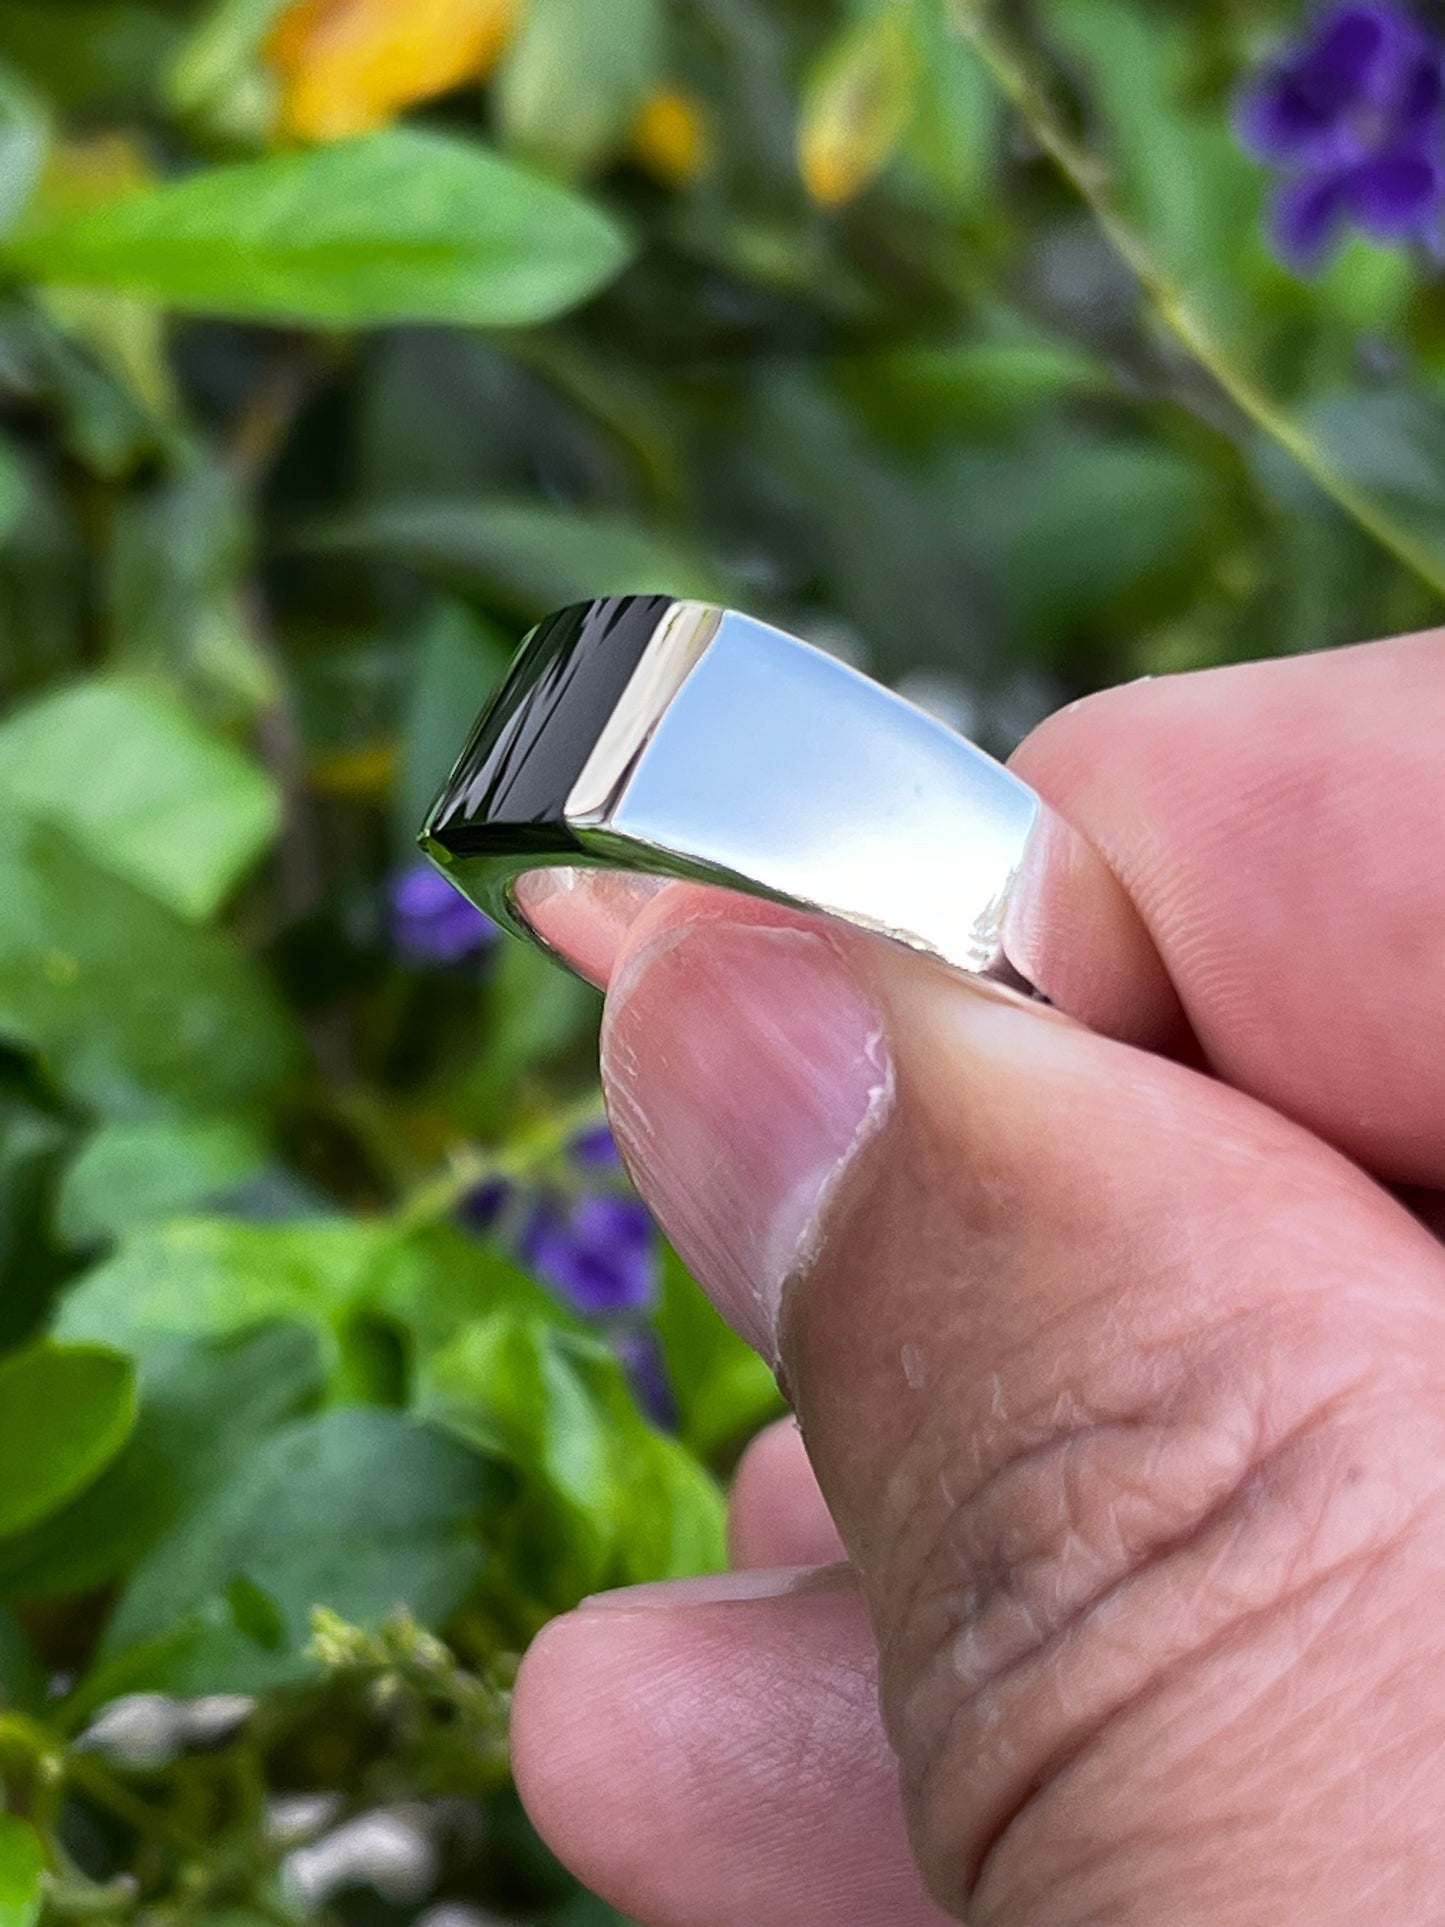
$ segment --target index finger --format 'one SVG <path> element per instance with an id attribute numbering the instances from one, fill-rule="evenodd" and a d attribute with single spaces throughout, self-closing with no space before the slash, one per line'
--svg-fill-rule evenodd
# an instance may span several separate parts
<path id="1" fill-rule="evenodd" d="M 1445 1186 L 1445 631 L 1336 652 L 1140 682 L 1085 700 L 1044 723 L 1015 754 L 1014 768 L 1101 851 L 1127 890 L 1165 964 L 1210 1068 L 1394 1182 Z M 1072 917 L 1051 921 L 1046 902 L 1023 964 L 1066 1007 L 1075 975 L 1090 965 Z"/>

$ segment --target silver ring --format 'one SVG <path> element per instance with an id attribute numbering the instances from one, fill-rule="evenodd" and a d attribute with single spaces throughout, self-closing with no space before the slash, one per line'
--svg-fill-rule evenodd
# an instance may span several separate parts
<path id="1" fill-rule="evenodd" d="M 420 832 L 421 847 L 464 895 L 494 918 L 594 977 L 527 902 L 527 877 L 554 868 L 703 882 L 846 922 L 923 952 L 999 988 L 1040 997 L 1019 954 L 1031 877 L 1041 874 L 1053 818 L 1030 788 L 984 752 L 894 693 L 796 637 L 733 610 L 659 596 L 607 598 L 562 609 L 533 628 L 472 734 Z"/>

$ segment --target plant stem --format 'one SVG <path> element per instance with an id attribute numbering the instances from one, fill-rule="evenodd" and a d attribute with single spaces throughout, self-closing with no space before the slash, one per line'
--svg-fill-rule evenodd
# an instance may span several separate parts
<path id="1" fill-rule="evenodd" d="M 1185 292 L 1164 269 L 1145 238 L 1113 201 L 1108 167 L 1074 138 L 1024 57 L 995 22 L 990 0 L 951 0 L 955 22 L 993 80 L 1060 173 L 1087 206 L 1107 240 L 1135 278 L 1160 323 L 1257 429 L 1287 453 L 1337 507 L 1437 593 L 1445 595 L 1445 559 L 1392 519 L 1371 496 L 1339 471 L 1326 452 L 1234 359 Z"/>
<path id="2" fill-rule="evenodd" d="M 447 1218 L 475 1187 L 493 1178 L 519 1179 L 558 1155 L 574 1135 L 588 1126 L 603 1121 L 596 1094 L 590 1094 L 547 1116 L 494 1152 L 469 1148 L 456 1154 L 446 1172 L 420 1185 L 403 1204 L 394 1222 L 402 1235 Z"/>
<path id="3" fill-rule="evenodd" d="M 202 1844 L 178 1826 L 164 1809 L 154 1806 L 131 1791 L 98 1757 L 71 1749 L 66 1756 L 66 1776 L 68 1783 L 108 1809 L 125 1822 L 143 1839 L 161 1839 L 179 1850 L 199 1856 Z"/>
<path id="4" fill-rule="evenodd" d="M 299 334 L 289 337 L 244 404 L 230 432 L 227 461 L 238 487 L 253 494 L 268 474 L 307 404 L 337 360 L 334 344 Z"/>

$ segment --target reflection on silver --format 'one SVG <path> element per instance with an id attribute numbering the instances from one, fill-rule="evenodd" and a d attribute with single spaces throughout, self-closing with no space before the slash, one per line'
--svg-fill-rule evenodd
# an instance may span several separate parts
<path id="1" fill-rule="evenodd" d="M 991 758 L 931 716 L 809 644 L 740 613 L 663 598 L 612 598 L 558 612 L 530 634 L 428 817 L 421 845 L 463 893 L 501 921 L 536 938 L 513 893 L 519 875 L 553 865 L 688 878 L 739 890 L 876 931 L 998 985 L 1027 992 L 1032 987 L 1009 953 L 1010 914 L 1045 811 L 1031 790 Z"/>

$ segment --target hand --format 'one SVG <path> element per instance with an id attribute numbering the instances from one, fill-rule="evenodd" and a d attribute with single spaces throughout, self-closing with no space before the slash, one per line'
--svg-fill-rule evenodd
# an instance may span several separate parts
<path id="1" fill-rule="evenodd" d="M 814 1473 L 785 1432 L 756 1445 L 735 1495 L 741 1559 L 784 1566 L 594 1601 L 546 1630 L 524 1666 L 515 1709 L 518 1782 L 540 1828 L 585 1880 L 650 1927 L 907 1927 L 964 1915 L 978 1927 L 1419 1927 L 1445 1919 L 1445 1254 L 1431 1229 L 1445 1184 L 1445 638 L 1438 636 L 1130 686 L 1064 711 L 1022 747 L 1015 767 L 1106 855 L 1150 937 L 1071 916 L 1038 933 L 1038 980 L 1075 1009 L 1107 978 L 1121 1013 L 1114 1038 L 990 996 L 892 947 L 722 896 L 664 891 L 632 928 L 614 974 L 603 1035 L 611 1114 L 637 1183 L 721 1310 L 781 1368 Z"/>

